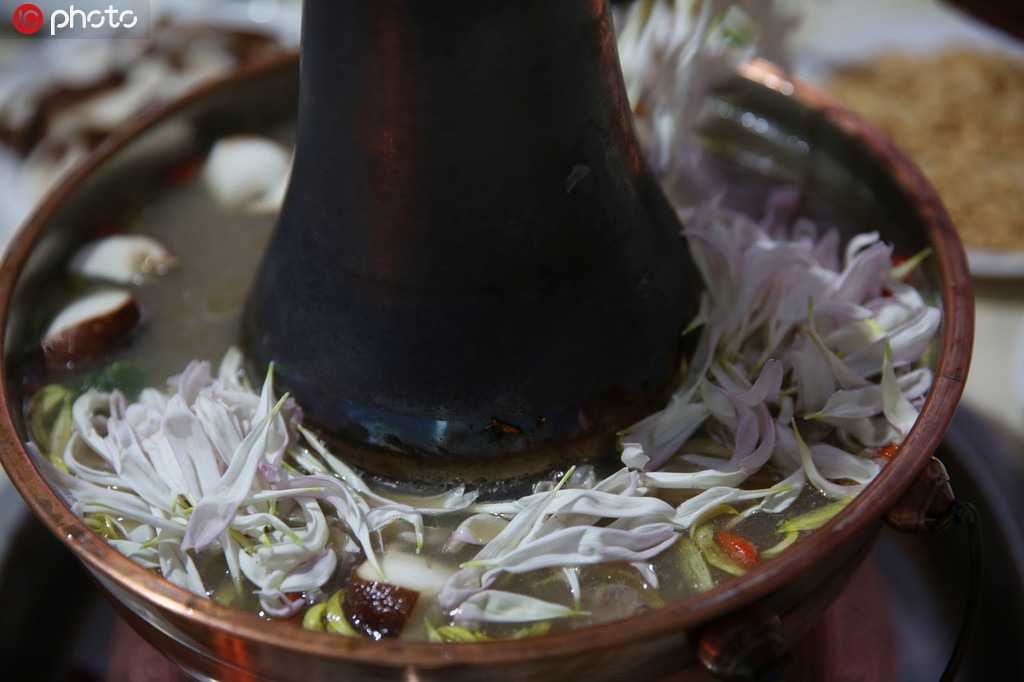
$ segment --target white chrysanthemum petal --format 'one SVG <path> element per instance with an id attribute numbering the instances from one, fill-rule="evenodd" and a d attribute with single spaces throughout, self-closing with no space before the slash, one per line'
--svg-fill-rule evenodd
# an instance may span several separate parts
<path id="1" fill-rule="evenodd" d="M 478 592 L 460 603 L 453 615 L 456 622 L 522 623 L 548 620 L 575 615 L 577 612 L 572 608 L 520 594 L 495 590 L 486 590 Z"/>
<path id="2" fill-rule="evenodd" d="M 245 438 L 234 455 L 227 469 L 217 483 L 196 505 L 189 519 L 188 531 L 183 542 L 184 549 L 202 549 L 215 540 L 230 524 L 239 505 L 252 488 L 258 466 L 268 451 L 272 449 L 286 437 L 283 433 L 285 426 L 274 410 L 262 418 Z"/>
<path id="3" fill-rule="evenodd" d="M 161 542 L 158 546 L 158 552 L 161 574 L 170 582 L 201 596 L 206 596 L 206 589 L 200 577 L 197 569 L 192 559 L 178 544 L 171 542 Z"/>
<path id="4" fill-rule="evenodd" d="M 710 488 L 698 495 L 684 502 L 677 507 L 674 522 L 679 527 L 684 529 L 688 528 L 698 519 L 710 510 L 720 505 L 764 498 L 780 491 L 776 489 L 746 490 L 723 486 Z"/>

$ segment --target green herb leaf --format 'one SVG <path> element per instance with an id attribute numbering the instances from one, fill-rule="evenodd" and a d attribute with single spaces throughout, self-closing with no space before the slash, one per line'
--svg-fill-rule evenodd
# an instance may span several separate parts
<path id="1" fill-rule="evenodd" d="M 86 375 L 80 379 L 74 387 L 75 393 L 83 393 L 91 389 L 103 392 L 110 392 L 118 390 L 125 394 L 128 399 L 134 399 L 146 385 L 146 377 L 144 372 L 126 363 L 117 361 L 103 369 Z"/>

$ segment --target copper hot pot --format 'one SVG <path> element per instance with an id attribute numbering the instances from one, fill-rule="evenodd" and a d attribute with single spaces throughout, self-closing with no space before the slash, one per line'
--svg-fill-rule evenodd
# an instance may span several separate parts
<path id="1" fill-rule="evenodd" d="M 911 526 L 941 502 L 945 481 L 928 465 L 954 413 L 966 379 L 973 335 L 973 301 L 965 254 L 950 219 L 921 173 L 885 138 L 836 101 L 764 63 L 749 64 L 713 95 L 714 114 L 704 130 L 720 171 L 742 179 L 735 202 L 757 202 L 769 180 L 801 184 L 822 218 L 835 220 L 849 229 L 878 229 L 906 253 L 930 246 L 934 254 L 924 265 L 924 290 L 943 311 L 943 323 L 933 351 L 935 381 L 918 421 L 897 457 L 857 499 L 824 528 L 742 577 L 649 614 L 569 633 L 515 641 L 463 644 L 360 640 L 301 630 L 228 608 L 174 586 L 118 553 L 70 511 L 33 466 L 25 448 L 23 365 L 39 330 L 34 307 L 48 277 L 106 216 L 114 216 L 131 194 L 153 182 L 178 161 L 206 147 L 216 135 L 250 129 L 256 113 L 267 125 L 295 119 L 299 59 L 293 54 L 274 59 L 199 90 L 127 127 L 108 140 L 46 199 L 11 244 L 0 272 L 0 320 L 3 326 L 0 408 L 0 461 L 35 515 L 74 553 L 128 621 L 140 634 L 195 678 L 223 680 L 460 680 L 655 679 L 697 664 L 698 654 L 720 674 L 741 677 L 765 655 L 775 655 L 792 645 L 841 590 L 887 518 Z M 745 112 L 768 122 L 767 128 L 743 125 Z"/>

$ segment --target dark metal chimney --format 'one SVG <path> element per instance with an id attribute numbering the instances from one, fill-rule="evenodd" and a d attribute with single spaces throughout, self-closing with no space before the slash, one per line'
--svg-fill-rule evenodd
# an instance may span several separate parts
<path id="1" fill-rule="evenodd" d="M 608 4 L 600 0 L 306 0 L 303 24 L 297 151 L 288 196 L 250 297 L 243 333 L 252 361 L 264 367 L 272 360 L 285 387 L 300 401 L 310 421 L 355 464 L 385 478 L 428 482 L 511 478 L 612 449 L 616 431 L 662 404 L 679 370 L 683 329 L 695 311 L 699 287 L 675 218 L 639 152 L 622 80 Z"/>

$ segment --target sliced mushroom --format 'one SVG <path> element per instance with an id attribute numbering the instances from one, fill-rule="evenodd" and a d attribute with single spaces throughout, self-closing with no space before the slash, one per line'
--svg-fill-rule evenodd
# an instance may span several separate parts
<path id="1" fill-rule="evenodd" d="M 112 235 L 89 243 L 82 247 L 72 256 L 69 267 L 72 272 L 86 277 L 105 280 L 125 284 L 140 284 L 147 275 L 154 274 L 162 275 L 177 265 L 177 259 L 165 246 L 155 239 L 144 235 Z"/>
<path id="2" fill-rule="evenodd" d="M 52 368 L 67 367 L 72 363 L 76 364 L 92 362 L 127 340 L 135 329 L 141 318 L 140 306 L 132 294 L 124 290 L 107 290 L 89 294 L 75 301 L 66 307 L 53 319 L 44 335 L 42 349 L 47 364 Z"/>
<path id="3" fill-rule="evenodd" d="M 345 590 L 343 610 L 354 628 L 377 640 L 398 637 L 406 625 L 420 597 L 419 592 L 388 583 L 364 580 L 354 573 L 350 578 Z"/>
<path id="4" fill-rule="evenodd" d="M 291 156 L 289 151 L 281 144 L 271 139 L 250 135 L 236 135 L 219 139 L 211 151 L 202 172 L 203 180 L 218 203 L 227 208 L 244 208 L 255 212 L 276 210 L 283 195 L 283 187 L 290 172 Z"/>
<path id="5" fill-rule="evenodd" d="M 345 590 L 344 613 L 356 629 L 376 639 L 395 637 L 399 635 L 410 620 L 415 620 L 412 616 L 418 605 L 422 604 L 426 608 L 440 592 L 448 578 L 456 571 L 456 567 L 423 556 L 393 550 L 379 558 L 380 571 L 368 561 L 364 561 L 353 573 Z"/>
<path id="6" fill-rule="evenodd" d="M 355 575 L 365 581 L 383 581 L 418 592 L 422 595 L 429 597 L 438 595 L 448 578 L 456 571 L 455 567 L 436 561 L 424 556 L 397 551 L 391 551 L 380 557 L 379 562 L 383 576 L 368 562 L 364 562 L 355 570 Z"/>

